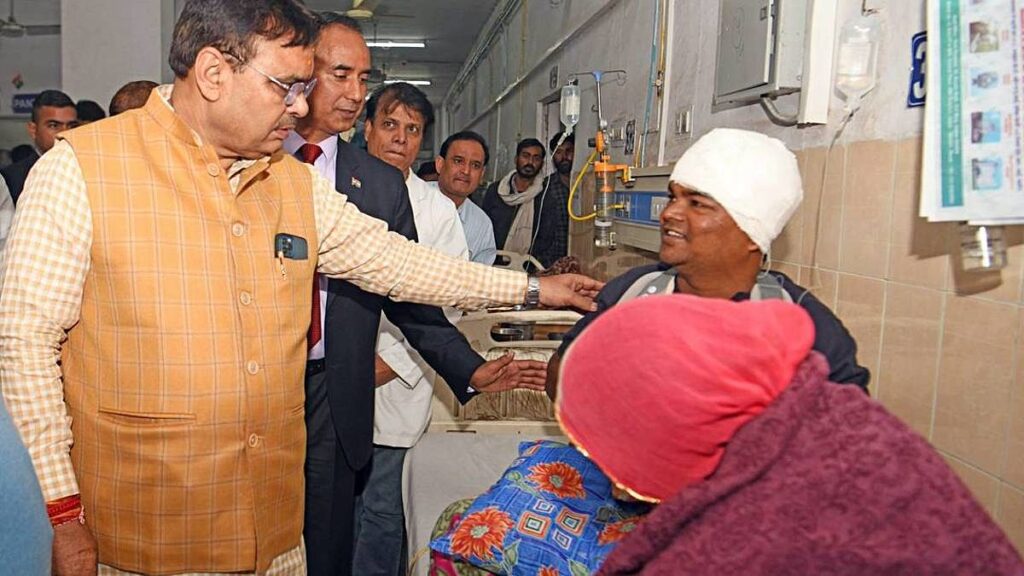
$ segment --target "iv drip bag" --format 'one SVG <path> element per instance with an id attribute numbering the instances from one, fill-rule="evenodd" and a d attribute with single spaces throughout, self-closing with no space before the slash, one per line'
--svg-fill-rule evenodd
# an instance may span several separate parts
<path id="1" fill-rule="evenodd" d="M 836 72 L 836 88 L 844 97 L 846 101 L 845 109 L 848 113 L 859 108 L 861 99 L 876 86 L 878 71 L 878 58 L 880 35 L 880 26 L 877 18 L 873 18 L 868 15 L 861 14 L 849 20 L 843 27 L 840 34 Z"/>
<path id="2" fill-rule="evenodd" d="M 560 110 L 560 122 L 566 127 L 565 134 L 567 135 L 572 134 L 575 125 L 579 122 L 581 97 L 578 83 L 575 81 L 564 86 L 561 91 Z"/>

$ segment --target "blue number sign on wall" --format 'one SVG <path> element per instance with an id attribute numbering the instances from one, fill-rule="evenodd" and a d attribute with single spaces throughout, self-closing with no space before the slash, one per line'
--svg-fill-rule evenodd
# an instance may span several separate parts
<path id="1" fill-rule="evenodd" d="M 920 32 L 913 36 L 911 42 L 911 62 L 912 62 L 908 95 L 907 102 L 908 107 L 918 107 L 924 105 L 926 97 L 926 83 L 925 74 L 927 43 L 927 32 Z"/>

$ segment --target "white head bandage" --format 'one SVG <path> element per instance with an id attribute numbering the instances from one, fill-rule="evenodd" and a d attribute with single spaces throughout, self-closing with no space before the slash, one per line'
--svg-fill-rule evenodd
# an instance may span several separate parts
<path id="1" fill-rule="evenodd" d="M 701 138 L 678 160 L 670 177 L 671 181 L 711 197 L 727 211 L 741 230 L 767 254 L 772 241 L 776 238 L 798 207 L 803 197 L 802 181 L 796 158 L 781 141 L 752 131 L 719 128 L 712 131 Z"/>

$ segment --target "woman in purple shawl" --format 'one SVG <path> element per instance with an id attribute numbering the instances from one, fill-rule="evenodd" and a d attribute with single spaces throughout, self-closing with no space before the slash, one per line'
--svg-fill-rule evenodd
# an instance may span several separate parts
<path id="1" fill-rule="evenodd" d="M 580 336 L 564 361 L 557 415 L 566 433 L 621 488 L 637 498 L 661 504 L 617 547 L 602 567 L 600 574 L 916 574 L 1024 574 L 1024 562 L 1005 536 L 929 444 L 859 390 L 828 383 L 829 366 L 812 348 L 814 325 L 801 307 L 776 301 L 739 303 L 682 296 L 640 298 L 608 311 Z"/>

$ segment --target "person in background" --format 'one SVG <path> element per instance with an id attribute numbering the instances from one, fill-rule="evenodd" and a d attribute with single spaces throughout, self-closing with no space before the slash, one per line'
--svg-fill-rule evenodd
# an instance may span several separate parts
<path id="1" fill-rule="evenodd" d="M 567 205 L 572 169 L 575 157 L 575 133 L 565 136 L 563 132 L 559 132 L 550 139 L 549 146 L 554 172 L 550 177 L 558 178 L 556 183 L 564 189 L 561 193 L 565 204 Z"/>
<path id="2" fill-rule="evenodd" d="M 76 103 L 76 108 L 78 120 L 78 125 L 85 125 L 106 118 L 107 114 L 99 104 L 94 101 L 82 99 Z"/>
<path id="3" fill-rule="evenodd" d="M 438 175 L 434 161 L 427 161 L 420 164 L 419 168 L 417 169 L 416 174 L 419 178 L 426 182 L 436 182 L 438 179 Z"/>
<path id="4" fill-rule="evenodd" d="M 489 160 L 489 150 L 485 139 L 480 134 L 470 131 L 463 131 L 450 136 L 445 140 L 435 161 L 438 178 L 437 184 L 441 192 L 455 204 L 466 235 L 471 261 L 488 265 L 493 264 L 496 257 L 496 249 L 493 226 L 486 213 L 469 198 L 478 188 L 485 167 Z"/>
<path id="5" fill-rule="evenodd" d="M 568 202 L 571 183 L 570 181 L 575 155 L 575 133 L 564 138 L 561 131 L 550 139 L 549 146 L 550 156 L 554 172 L 545 178 L 540 204 L 544 207 L 535 216 L 538 220 L 535 229 L 531 254 L 547 268 L 551 268 L 556 262 L 568 256 L 569 213 Z"/>
<path id="6" fill-rule="evenodd" d="M 41 155 L 53 148 L 57 134 L 78 125 L 77 112 L 74 101 L 64 93 L 56 90 L 44 90 L 33 102 L 30 120 L 27 124 L 27 131 L 34 144 L 32 153 L 1 170 L 0 174 L 6 182 L 13 202 L 17 204 L 29 172 Z"/>
<path id="7" fill-rule="evenodd" d="M 317 18 L 300 0 L 187 0 L 175 25 L 168 59 L 176 81 L 158 89 L 142 109 L 68 132 L 33 168 L 6 249 L 0 305 L 0 391 L 33 460 L 54 529 L 53 558 L 55 574 L 180 573 L 304 574 L 303 521 L 304 387 L 315 273 L 342 279 L 392 299 L 471 308 L 522 303 L 589 308 L 601 284 L 577 275 L 537 278 L 457 260 L 388 232 L 386 223 L 362 214 L 313 167 L 281 153 L 283 140 L 308 109 L 307 98 L 314 89 L 314 48 L 319 32 Z M 84 522 L 58 523 L 70 511 L 84 516 Z"/>
<path id="8" fill-rule="evenodd" d="M 1023 574 L 1024 564 L 1012 545 L 939 454 L 924 440 L 857 387 L 833 385 L 826 357 L 813 350 L 816 322 L 805 308 L 779 300 L 737 302 L 689 295 L 666 295 L 633 300 L 610 309 L 581 334 L 564 359 L 556 414 L 564 431 L 626 494 L 659 505 L 609 554 L 598 574 L 730 575 L 823 574 L 847 576 L 870 574 Z"/>
<path id="9" fill-rule="evenodd" d="M 108 108 L 110 116 L 114 116 L 129 110 L 143 107 L 153 91 L 158 85 L 156 82 L 145 80 L 130 81 L 120 88 L 115 93 L 110 102 Z"/>
<path id="10" fill-rule="evenodd" d="M 783 274 L 765 269 L 771 244 L 801 203 L 803 194 L 801 177 L 795 156 L 779 141 L 755 132 L 731 129 L 715 129 L 698 140 L 677 162 L 669 178 L 668 203 L 660 215 L 661 233 L 659 263 L 635 268 L 610 281 L 598 298 L 598 310 L 583 317 L 565 336 L 562 346 L 549 362 L 547 389 L 552 400 L 557 394 L 559 358 L 598 316 L 618 303 L 649 294 L 679 293 L 730 300 L 779 299 L 794 302 L 806 309 L 816 324 L 814 348 L 825 356 L 831 367 L 830 378 L 833 382 L 856 385 L 866 391 L 871 373 L 857 362 L 857 344 L 839 319 L 815 296 Z"/>
<path id="11" fill-rule="evenodd" d="M 10 153 L 11 157 L 11 163 L 16 163 L 28 158 L 38 156 L 33 146 L 28 144 L 21 144 L 12 148 Z"/>
<path id="12" fill-rule="evenodd" d="M 541 142 L 532 137 L 519 142 L 516 149 L 515 170 L 491 184 L 484 196 L 482 207 L 492 221 L 497 244 L 502 250 L 534 256 L 546 268 L 568 254 L 568 221 L 566 188 L 554 186 L 553 179 L 540 177 L 547 151 Z"/>

